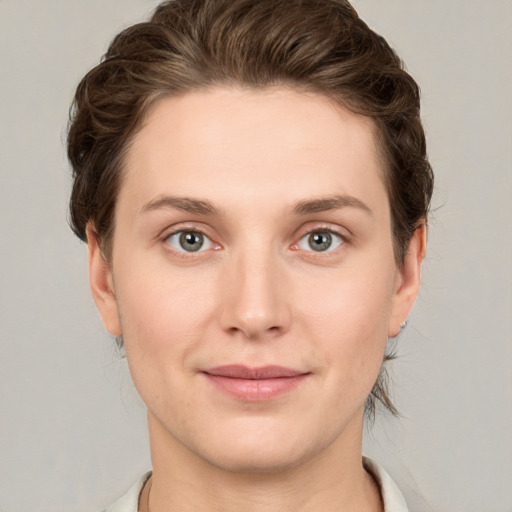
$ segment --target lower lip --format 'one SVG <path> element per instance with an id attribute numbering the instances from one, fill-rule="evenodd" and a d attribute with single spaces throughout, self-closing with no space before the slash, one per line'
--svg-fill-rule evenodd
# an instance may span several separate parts
<path id="1" fill-rule="evenodd" d="M 281 377 L 265 379 L 242 379 L 213 375 L 205 373 L 204 375 L 220 390 L 240 400 L 255 402 L 268 401 L 278 397 L 296 388 L 310 374 L 303 374 L 291 377 Z"/>

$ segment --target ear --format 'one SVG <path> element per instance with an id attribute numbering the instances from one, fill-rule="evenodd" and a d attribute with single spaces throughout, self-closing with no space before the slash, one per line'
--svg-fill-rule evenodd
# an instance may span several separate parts
<path id="1" fill-rule="evenodd" d="M 87 240 L 89 253 L 89 279 L 92 295 L 107 330 L 114 336 L 121 336 L 122 332 L 116 298 L 112 274 L 99 245 L 99 238 L 93 225 L 88 223 L 86 229 Z"/>
<path id="2" fill-rule="evenodd" d="M 400 331 L 401 326 L 407 319 L 411 311 L 417 296 L 419 289 L 421 277 L 421 265 L 425 256 L 426 248 L 426 225 L 424 223 L 416 229 L 409 243 L 408 249 L 403 262 L 403 267 L 397 271 L 396 287 L 394 294 L 388 333 L 388 337 L 396 337 Z"/>

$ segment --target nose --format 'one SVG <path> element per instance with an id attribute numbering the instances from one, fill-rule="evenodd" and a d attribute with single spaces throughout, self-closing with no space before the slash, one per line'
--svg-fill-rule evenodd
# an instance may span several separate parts
<path id="1" fill-rule="evenodd" d="M 250 340 L 255 340 L 278 336 L 289 329 L 291 318 L 287 281 L 283 264 L 276 255 L 272 254 L 272 249 L 265 252 L 253 250 L 237 254 L 228 262 L 222 279 L 221 290 L 222 295 L 220 317 L 220 322 L 223 329 L 232 334 L 240 334 Z"/>

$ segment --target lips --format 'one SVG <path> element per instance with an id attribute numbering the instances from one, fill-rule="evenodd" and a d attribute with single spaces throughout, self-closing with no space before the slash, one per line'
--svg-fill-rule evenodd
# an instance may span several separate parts
<path id="1" fill-rule="evenodd" d="M 213 385 L 219 390 L 235 398 L 245 401 L 269 401 L 296 388 L 310 373 L 280 366 L 269 366 L 252 368 L 241 365 L 227 365 L 207 369 L 202 372 Z"/>

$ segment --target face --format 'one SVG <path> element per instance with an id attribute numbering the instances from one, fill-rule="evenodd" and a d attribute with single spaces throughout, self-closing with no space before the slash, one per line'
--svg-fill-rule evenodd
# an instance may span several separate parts
<path id="1" fill-rule="evenodd" d="M 376 151 L 372 121 L 341 108 L 322 96 L 285 89 L 258 91 L 221 88 L 158 101 L 129 149 L 116 211 L 111 265 L 106 267 L 93 236 L 89 236 L 91 281 L 94 296 L 109 332 L 123 336 L 131 375 L 146 406 L 154 443 L 188 452 L 204 462 L 235 471 L 269 471 L 292 466 L 350 445 L 359 449 L 364 403 L 377 378 L 388 336 L 395 335 L 412 306 L 417 290 L 420 257 L 414 241 L 402 271 L 396 268 L 393 250 L 390 213 L 381 159 Z"/>

